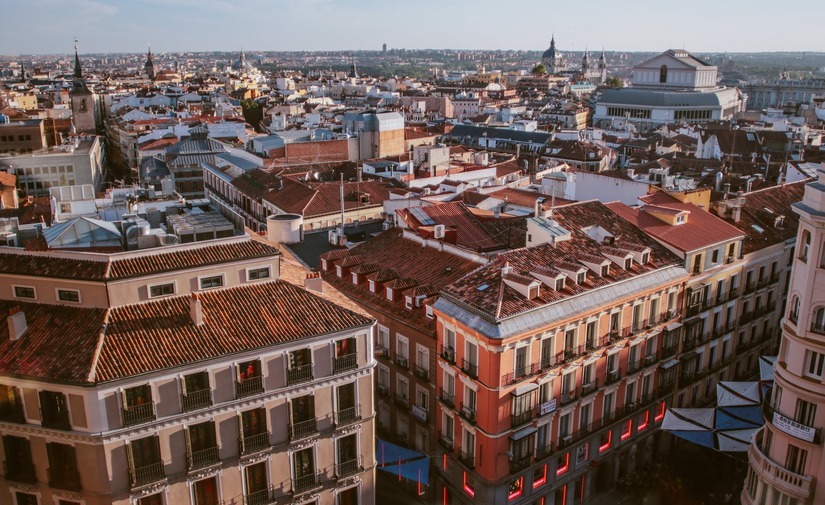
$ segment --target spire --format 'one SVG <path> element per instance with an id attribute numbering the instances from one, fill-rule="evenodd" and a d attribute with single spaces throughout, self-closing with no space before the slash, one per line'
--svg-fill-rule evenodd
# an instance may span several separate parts
<path id="1" fill-rule="evenodd" d="M 74 79 L 82 79 L 82 70 L 80 62 L 78 52 L 77 39 L 75 36 L 74 41 L 75 56 Z"/>
<path id="2" fill-rule="evenodd" d="M 240 60 L 243 64 L 246 60 L 245 59 L 245 53 L 243 49 L 241 47 Z"/>
<path id="3" fill-rule="evenodd" d="M 147 54 L 147 63 L 152 63 L 153 61 L 153 57 L 151 51 L 151 46 L 148 42 L 147 44 L 148 51 Z"/>

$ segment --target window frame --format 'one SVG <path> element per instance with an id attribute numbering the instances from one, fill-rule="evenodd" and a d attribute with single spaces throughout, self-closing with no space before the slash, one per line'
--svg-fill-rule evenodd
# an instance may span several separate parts
<path id="1" fill-rule="evenodd" d="M 262 266 L 245 268 L 245 272 L 246 282 L 256 282 L 271 279 L 272 275 L 272 269 L 271 265 L 266 265 Z M 252 275 L 253 272 L 258 272 L 261 271 L 266 271 L 266 276 L 253 278 Z"/>
<path id="2" fill-rule="evenodd" d="M 198 276 L 198 285 L 200 290 L 208 290 L 220 288 L 226 286 L 225 277 L 224 272 L 219 274 L 213 274 Z M 220 278 L 220 284 L 218 285 L 204 287 L 204 280 L 214 278 Z"/>
<path id="3" fill-rule="evenodd" d="M 147 292 L 148 298 L 152 299 L 165 297 L 169 296 L 173 296 L 177 294 L 177 281 L 173 280 L 174 281 L 161 283 L 149 284 L 147 286 Z M 172 286 L 172 293 L 163 293 L 155 295 L 152 294 L 152 290 L 153 288 L 169 286 Z"/>
<path id="4" fill-rule="evenodd" d="M 37 290 L 35 286 L 15 284 L 12 284 L 12 297 L 16 299 L 31 300 L 37 300 Z M 24 289 L 30 289 L 34 295 L 30 297 L 18 295 L 17 288 Z"/>
<path id="5" fill-rule="evenodd" d="M 73 303 L 78 304 L 82 303 L 82 298 L 80 290 L 76 289 L 68 288 L 55 288 L 55 297 L 58 302 L 67 303 Z M 76 300 L 66 299 L 61 298 L 61 292 L 70 293 L 74 293 L 77 298 Z"/>

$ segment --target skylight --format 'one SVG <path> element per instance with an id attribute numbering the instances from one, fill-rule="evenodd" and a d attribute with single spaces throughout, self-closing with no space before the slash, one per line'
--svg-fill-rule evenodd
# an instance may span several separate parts
<path id="1" fill-rule="evenodd" d="M 486 283 L 479 285 L 477 288 L 478 291 L 484 291 L 490 287 L 487 283 Z"/>

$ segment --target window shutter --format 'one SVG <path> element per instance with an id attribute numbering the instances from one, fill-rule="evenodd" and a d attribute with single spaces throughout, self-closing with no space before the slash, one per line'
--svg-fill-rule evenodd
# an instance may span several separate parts
<path id="1" fill-rule="evenodd" d="M 136 482 L 136 473 L 134 460 L 133 449 L 131 443 L 127 441 L 125 445 L 127 462 L 130 478 L 131 483 L 133 486 Z"/>
<path id="2" fill-rule="evenodd" d="M 243 419 L 243 415 L 240 411 L 237 414 L 238 425 L 239 439 L 239 450 L 242 455 L 245 449 L 244 444 L 244 434 Z"/>

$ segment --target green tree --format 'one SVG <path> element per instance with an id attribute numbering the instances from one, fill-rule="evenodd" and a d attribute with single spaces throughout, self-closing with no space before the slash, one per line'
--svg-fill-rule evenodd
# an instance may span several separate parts
<path id="1" fill-rule="evenodd" d="M 618 88 L 623 87 L 623 82 L 621 78 L 615 76 L 611 76 L 606 79 L 604 84 L 609 87 Z"/>
<path id="2" fill-rule="evenodd" d="M 538 63 L 530 72 L 534 75 L 545 75 L 547 72 L 546 68 L 542 63 Z"/>

